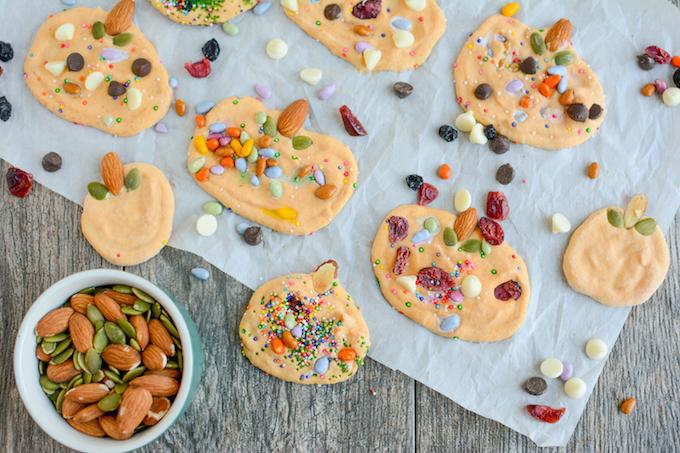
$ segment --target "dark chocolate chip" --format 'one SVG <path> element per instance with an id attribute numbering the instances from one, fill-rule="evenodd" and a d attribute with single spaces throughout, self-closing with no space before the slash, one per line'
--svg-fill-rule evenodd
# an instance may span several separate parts
<path id="1" fill-rule="evenodd" d="M 340 6 L 340 5 L 334 3 L 327 5 L 324 9 L 324 15 L 327 20 L 332 21 L 336 20 L 340 18 L 342 14 L 342 10 Z"/>
<path id="2" fill-rule="evenodd" d="M 66 61 L 68 69 L 73 72 L 77 72 L 83 69 L 85 63 L 83 56 L 79 53 L 76 52 L 69 54 Z"/>
<path id="3" fill-rule="evenodd" d="M 571 103 L 567 108 L 567 113 L 570 118 L 574 121 L 579 122 L 585 122 L 588 118 L 589 114 L 589 110 L 584 104 L 580 103 Z"/>
<path id="4" fill-rule="evenodd" d="M 257 226 L 251 226 L 244 231 L 243 237 L 245 241 L 248 245 L 255 246 L 262 242 L 262 232 L 261 227 Z"/>
<path id="5" fill-rule="evenodd" d="M 497 136 L 497 132 L 495 128 L 492 124 L 488 124 L 490 125 L 485 126 L 483 132 L 487 140 L 492 140 Z"/>
<path id="6" fill-rule="evenodd" d="M 532 57 L 530 56 L 521 62 L 519 66 L 521 71 L 526 74 L 535 74 L 537 70 L 537 61 Z"/>
<path id="7" fill-rule="evenodd" d="M 59 170 L 62 166 L 62 159 L 60 155 L 55 152 L 49 152 L 43 157 L 42 162 L 42 166 L 45 171 L 50 172 L 55 172 Z"/>
<path id="8" fill-rule="evenodd" d="M 202 52 L 205 58 L 212 62 L 212 61 L 216 61 L 220 54 L 221 50 L 219 44 L 217 40 L 213 38 L 205 43 L 202 48 Z"/>
<path id="9" fill-rule="evenodd" d="M 676 87 L 680 88 L 680 69 L 678 69 L 674 72 L 673 77 L 673 81 L 676 86 Z"/>
<path id="10" fill-rule="evenodd" d="M 528 393 L 535 396 L 542 395 L 547 389 L 547 382 L 543 378 L 539 377 L 532 377 L 523 382 L 522 388 Z"/>
<path id="11" fill-rule="evenodd" d="M 482 83 L 475 88 L 474 94 L 477 99 L 484 100 L 488 99 L 491 95 L 492 93 L 492 89 L 490 85 L 485 83 Z"/>
<path id="12" fill-rule="evenodd" d="M 407 185 L 411 190 L 415 191 L 419 190 L 420 186 L 424 183 L 422 176 L 414 174 L 410 174 L 412 175 L 408 175 L 405 179 Z"/>
<path id="13" fill-rule="evenodd" d="M 639 67 L 643 70 L 647 71 L 652 69 L 655 65 L 656 63 L 652 57 L 646 54 L 642 54 L 642 55 L 637 56 L 637 63 Z"/>
<path id="14" fill-rule="evenodd" d="M 510 146 L 510 140 L 506 137 L 498 133 L 494 139 L 489 141 L 489 149 L 496 154 L 504 154 L 509 150 Z"/>
<path id="15" fill-rule="evenodd" d="M 0 42 L 0 61 L 5 62 L 7 62 L 11 60 L 14 56 L 14 52 L 12 47 L 11 44 L 1 41 Z"/>
<path id="16" fill-rule="evenodd" d="M 126 93 L 126 87 L 122 84 L 116 81 L 111 81 L 108 87 L 108 94 L 113 97 L 117 97 L 122 95 Z"/>
<path id="17" fill-rule="evenodd" d="M 511 164 L 507 163 L 500 166 L 497 170 L 496 175 L 496 179 L 500 184 L 505 185 L 510 184 L 513 180 L 515 176 L 515 171 Z"/>
<path id="18" fill-rule="evenodd" d="M 5 121 L 5 122 L 9 120 L 11 116 L 12 112 L 12 106 L 5 96 L 1 96 L 3 97 L 0 97 L 0 120 Z"/>
<path id="19" fill-rule="evenodd" d="M 590 107 L 589 112 L 589 119 L 594 120 L 600 117 L 603 111 L 603 109 L 599 104 L 595 103 Z"/>
<path id="20" fill-rule="evenodd" d="M 447 142 L 451 142 L 455 140 L 458 136 L 458 131 L 449 125 L 441 125 L 438 131 L 438 135 Z"/>
<path id="21" fill-rule="evenodd" d="M 144 77 L 148 75 L 151 71 L 152 65 L 150 61 L 146 59 L 142 58 L 137 58 L 132 64 L 131 70 L 136 76 L 140 77 Z"/>
<path id="22" fill-rule="evenodd" d="M 397 82 L 393 84 L 393 89 L 398 98 L 402 99 L 407 97 L 412 94 L 414 88 L 411 84 L 404 82 Z"/>

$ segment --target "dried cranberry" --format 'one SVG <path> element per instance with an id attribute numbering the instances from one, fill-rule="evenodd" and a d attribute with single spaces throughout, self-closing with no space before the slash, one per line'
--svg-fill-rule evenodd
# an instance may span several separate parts
<path id="1" fill-rule="evenodd" d="M 488 217 L 495 220 L 504 220 L 508 217 L 510 210 L 508 202 L 506 195 L 502 192 L 489 192 L 487 196 L 487 200 L 486 211 Z"/>
<path id="2" fill-rule="evenodd" d="M 352 10 L 352 14 L 356 17 L 360 19 L 375 19 L 379 14 L 381 10 L 381 0 L 363 0 L 355 5 Z"/>
<path id="3" fill-rule="evenodd" d="M 500 224 L 486 217 L 482 217 L 479 221 L 479 226 L 482 235 L 488 244 L 495 246 L 502 244 L 504 240 L 504 233 L 503 229 Z"/>
<path id="4" fill-rule="evenodd" d="M 387 220 L 388 226 L 388 235 L 390 243 L 395 243 L 407 237 L 409 227 L 407 219 L 403 217 L 397 216 L 392 216 Z"/>
<path id="5" fill-rule="evenodd" d="M 533 417 L 539 420 L 544 422 L 553 424 L 559 421 L 563 415 L 566 411 L 566 408 L 555 409 L 548 406 L 542 405 L 527 405 L 526 408 L 527 412 Z"/>
<path id="6" fill-rule="evenodd" d="M 432 291 L 442 291 L 450 289 L 454 286 L 454 282 L 449 273 L 442 269 L 437 267 L 429 267 L 419 270 L 417 278 L 417 283 L 421 286 Z"/>
<path id="7" fill-rule="evenodd" d="M 364 136 L 368 134 L 365 129 L 361 123 L 348 107 L 349 106 L 343 105 L 339 109 L 345 129 L 350 136 Z"/>
<path id="8" fill-rule="evenodd" d="M 15 167 L 10 167 L 7 172 L 6 179 L 10 193 L 16 197 L 23 198 L 27 196 L 33 185 L 33 175 Z"/>
<path id="9" fill-rule="evenodd" d="M 671 59 L 671 55 L 669 53 L 657 46 L 649 46 L 645 49 L 645 53 L 652 58 L 659 64 L 666 64 L 670 63 Z"/>
<path id="10" fill-rule="evenodd" d="M 509 280 L 497 286 L 494 290 L 494 296 L 499 300 L 503 301 L 507 301 L 511 299 L 518 300 L 522 293 L 522 289 L 518 282 L 513 280 Z"/>
<path id="11" fill-rule="evenodd" d="M 395 262 L 393 268 L 393 273 L 396 275 L 401 275 L 408 263 L 411 254 L 411 250 L 405 246 L 401 246 L 397 249 Z"/>
<path id="12" fill-rule="evenodd" d="M 210 61 L 206 58 L 205 58 L 200 61 L 192 63 L 190 62 L 186 63 L 184 66 L 191 76 L 195 78 L 204 78 L 209 76 L 211 72 L 211 65 Z"/>
<path id="13" fill-rule="evenodd" d="M 296 314 L 300 312 L 303 309 L 304 305 L 302 301 L 296 294 L 292 293 L 290 293 L 287 299 L 289 308 Z"/>
<path id="14" fill-rule="evenodd" d="M 437 188 L 432 185 L 428 183 L 423 183 L 418 190 L 417 204 L 423 206 L 427 206 L 438 197 L 439 193 Z"/>

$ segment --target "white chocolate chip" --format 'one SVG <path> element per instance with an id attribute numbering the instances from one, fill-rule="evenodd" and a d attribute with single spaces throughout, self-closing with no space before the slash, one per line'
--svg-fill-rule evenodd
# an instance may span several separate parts
<path id="1" fill-rule="evenodd" d="M 413 34 L 409 31 L 405 30 L 395 30 L 392 36 L 394 44 L 398 48 L 407 48 L 411 47 L 414 43 L 415 39 Z"/>
<path id="2" fill-rule="evenodd" d="M 598 338 L 591 338 L 586 344 L 585 349 L 586 355 L 591 359 L 602 359 L 607 354 L 608 348 L 605 342 Z"/>
<path id="3" fill-rule="evenodd" d="M 203 214 L 197 219 L 196 224 L 196 229 L 198 233 L 202 236 L 208 237 L 215 234 L 218 226 L 216 217 L 210 214 Z"/>
<path id="4" fill-rule="evenodd" d="M 399 285 L 413 294 L 415 294 L 416 288 L 416 283 L 417 277 L 415 276 L 399 276 L 396 280 Z"/>
<path id="5" fill-rule="evenodd" d="M 271 58 L 276 60 L 284 58 L 288 52 L 288 46 L 286 42 L 279 38 L 273 38 L 267 43 L 266 48 L 266 54 Z"/>
<path id="6" fill-rule="evenodd" d="M 552 230 L 553 234 L 564 233 L 571 231 L 571 223 L 563 214 L 559 213 L 555 213 L 552 217 Z"/>
<path id="7" fill-rule="evenodd" d="M 663 101 L 666 105 L 672 107 L 676 106 L 680 104 L 680 88 L 674 87 L 670 87 L 665 90 L 662 95 Z"/>
<path id="8" fill-rule="evenodd" d="M 573 377 L 566 381 L 564 385 L 564 390 L 568 397 L 575 399 L 579 399 L 583 397 L 586 391 L 586 384 L 582 379 Z"/>
<path id="9" fill-rule="evenodd" d="M 557 378 L 562 374 L 563 370 L 563 364 L 559 359 L 555 358 L 548 358 L 543 361 L 540 366 L 540 370 L 543 375 L 549 378 Z"/>
<path id="10" fill-rule="evenodd" d="M 299 9 L 297 0 L 281 0 L 280 4 L 286 9 L 292 12 L 293 12 L 297 13 Z"/>
<path id="11" fill-rule="evenodd" d="M 468 132 L 472 131 L 473 127 L 476 123 L 474 116 L 474 114 L 471 110 L 461 114 L 456 118 L 455 123 L 456 128 L 462 132 Z"/>
<path id="12" fill-rule="evenodd" d="M 461 286 L 461 290 L 464 296 L 468 298 L 474 298 L 480 295 L 482 288 L 479 278 L 473 275 L 467 275 L 463 280 Z"/>
<path id="13" fill-rule="evenodd" d="M 480 123 L 476 123 L 470 132 L 470 142 L 474 144 L 478 144 L 483 145 L 489 142 L 484 133 L 484 126 Z"/>
<path id="14" fill-rule="evenodd" d="M 318 84 L 322 78 L 322 71 L 317 68 L 306 68 L 301 70 L 299 74 L 300 78 L 306 83 L 313 86 Z"/>
<path id="15" fill-rule="evenodd" d="M 96 90 L 103 81 L 105 77 L 103 73 L 97 71 L 89 74 L 86 78 L 85 83 L 85 87 L 88 91 L 92 91 Z"/>
<path id="16" fill-rule="evenodd" d="M 55 31 L 54 36 L 57 41 L 70 41 L 74 36 L 75 30 L 75 26 L 70 23 L 65 23 L 58 27 Z"/>
<path id="17" fill-rule="evenodd" d="M 141 91 L 135 87 L 133 87 L 128 90 L 127 95 L 127 100 L 128 98 L 127 105 L 128 109 L 133 111 L 138 109 L 142 104 L 142 98 L 143 96 Z"/>
<path id="18" fill-rule="evenodd" d="M 51 62 L 45 63 L 44 67 L 52 74 L 55 76 L 57 76 L 61 75 L 64 71 L 66 67 L 66 61 L 55 61 Z"/>
<path id="19" fill-rule="evenodd" d="M 382 56 L 382 51 L 375 49 L 366 49 L 363 53 L 364 62 L 368 70 L 371 71 L 376 67 Z"/>
<path id="20" fill-rule="evenodd" d="M 471 205 L 471 196 L 470 192 L 466 189 L 461 189 L 456 192 L 454 199 L 454 206 L 457 212 L 462 212 L 468 209 Z"/>
<path id="21" fill-rule="evenodd" d="M 406 3 L 407 7 L 414 11 L 422 11 L 426 8 L 427 0 L 405 0 L 405 5 Z"/>

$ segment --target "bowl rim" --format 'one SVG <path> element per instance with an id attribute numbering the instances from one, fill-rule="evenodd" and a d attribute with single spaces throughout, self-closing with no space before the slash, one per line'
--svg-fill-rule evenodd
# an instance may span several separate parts
<path id="1" fill-rule="evenodd" d="M 81 451 L 95 451 L 99 453 L 116 453 L 134 450 L 148 444 L 156 439 L 168 429 L 184 411 L 193 386 L 195 361 L 194 354 L 194 345 L 187 322 L 171 297 L 159 287 L 142 277 L 124 271 L 112 269 L 93 269 L 72 274 L 55 282 L 36 298 L 22 319 L 15 341 L 13 362 L 15 383 L 23 404 L 33 419 L 44 432 L 64 446 Z M 155 425 L 125 440 L 118 440 L 88 436 L 72 428 L 53 407 L 39 385 L 35 352 L 35 325 L 46 313 L 60 306 L 73 294 L 87 287 L 116 284 L 133 286 L 145 292 L 158 301 L 168 313 L 178 330 L 183 347 L 183 375 L 177 395 L 167 414 Z M 50 405 L 51 413 L 46 414 L 43 407 L 46 403 Z M 44 402 L 36 404 L 41 398 Z M 32 363 L 32 369 L 26 366 Z M 31 377 L 35 372 L 35 380 Z"/>

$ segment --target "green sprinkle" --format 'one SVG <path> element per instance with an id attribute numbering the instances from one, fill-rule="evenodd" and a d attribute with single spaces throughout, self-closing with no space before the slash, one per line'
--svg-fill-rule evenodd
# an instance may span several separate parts
<path id="1" fill-rule="evenodd" d="M 237 105 L 239 101 L 237 100 L 239 99 L 234 99 L 233 102 L 234 105 Z"/>
<path id="2" fill-rule="evenodd" d="M 159 107 L 158 105 L 154 105 L 153 108 L 154 111 L 158 111 Z"/>
<path id="3" fill-rule="evenodd" d="M 497 274 L 497 270 L 495 269 L 491 269 L 491 274 L 495 275 Z"/>
<path id="4" fill-rule="evenodd" d="M 116 122 L 119 123 L 123 122 L 122 121 L 122 119 L 123 118 L 120 117 L 116 118 Z"/>
<path id="5" fill-rule="evenodd" d="M 424 252 L 424 248 L 421 246 L 422 247 L 418 247 L 420 248 L 418 249 L 420 253 Z"/>
<path id="6" fill-rule="evenodd" d="M 61 89 L 59 88 L 55 88 L 55 93 L 60 93 L 61 91 Z"/>
<path id="7" fill-rule="evenodd" d="M 376 259 L 375 262 L 376 265 L 378 265 L 382 262 L 381 261 L 380 259 Z"/>
<path id="8" fill-rule="evenodd" d="M 407 301 L 406 303 L 405 301 L 405 306 L 409 308 L 412 306 L 412 303 Z"/>
<path id="9" fill-rule="evenodd" d="M 462 304 L 458 304 L 457 307 L 458 310 L 462 310 L 463 309 L 463 305 Z"/>

